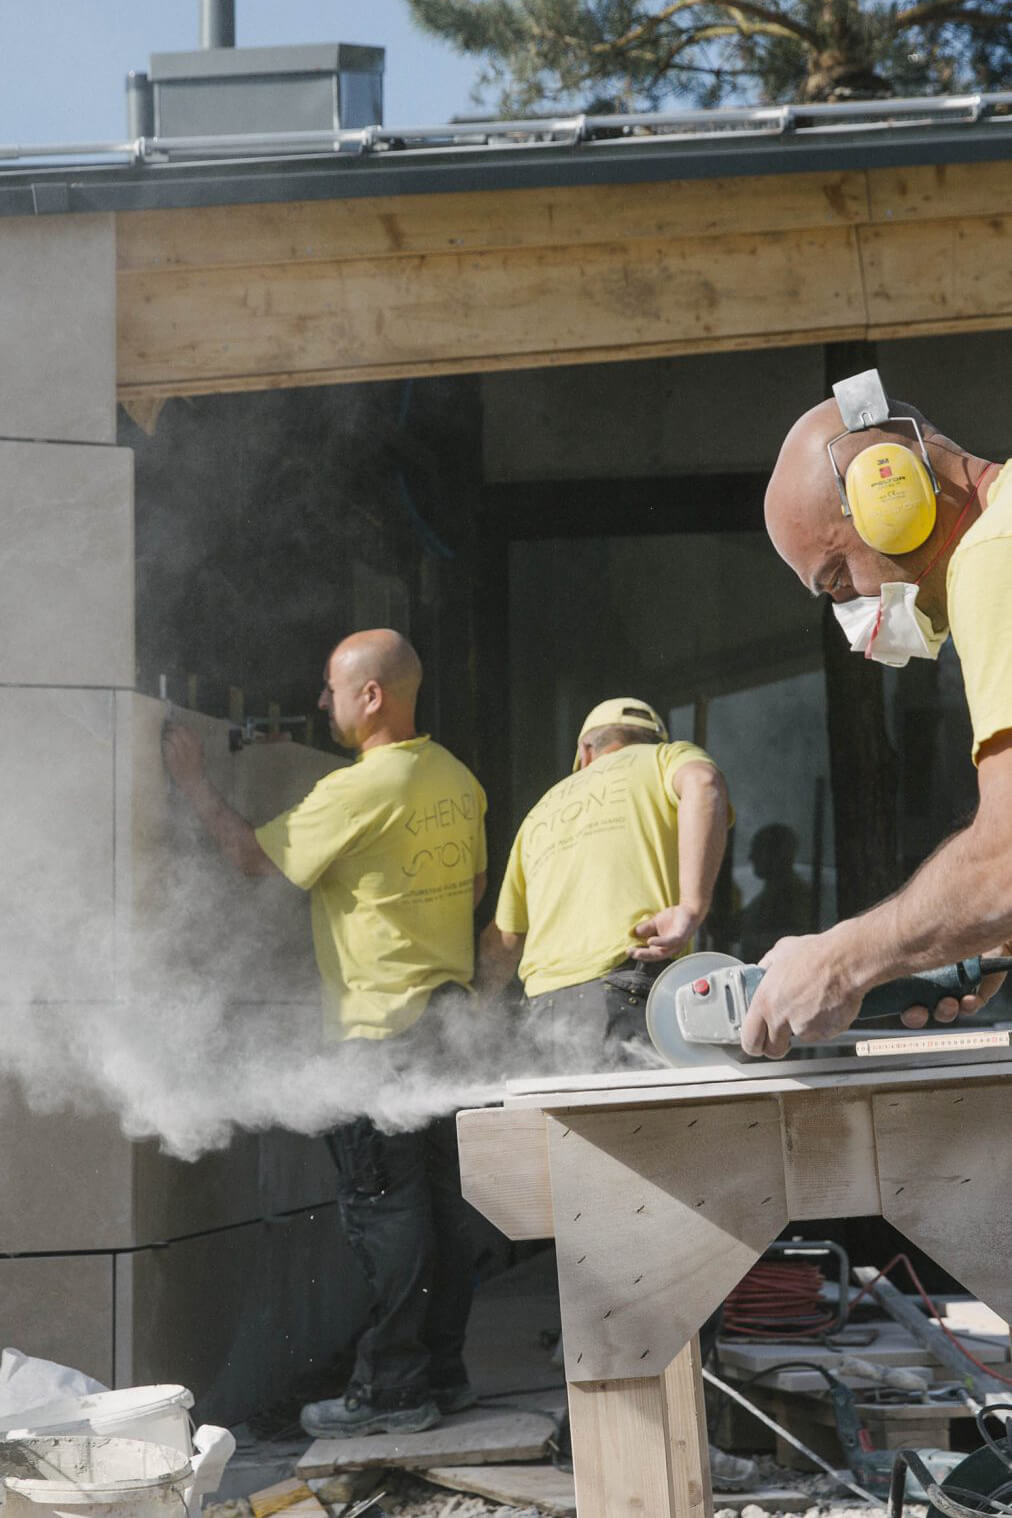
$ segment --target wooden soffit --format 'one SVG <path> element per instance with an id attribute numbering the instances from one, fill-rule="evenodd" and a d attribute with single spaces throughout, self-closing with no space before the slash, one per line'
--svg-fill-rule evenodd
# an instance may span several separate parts
<path id="1" fill-rule="evenodd" d="M 1001 162 L 640 184 L 442 194 L 131 212 L 117 214 L 118 394 L 124 402 L 152 402 L 159 397 L 749 349 L 860 338 L 881 339 L 1012 327 L 1012 165 Z"/>

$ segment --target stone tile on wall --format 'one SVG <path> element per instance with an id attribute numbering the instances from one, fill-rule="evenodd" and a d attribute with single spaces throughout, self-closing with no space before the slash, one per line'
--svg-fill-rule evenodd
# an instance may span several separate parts
<path id="1" fill-rule="evenodd" d="M 0 778 L 6 803 L 0 811 L 0 961 L 4 969 L 0 1000 L 109 1001 L 113 994 L 112 932 L 113 918 L 113 694 L 107 691 L 0 688 Z"/>
<path id="2" fill-rule="evenodd" d="M 343 1237 L 335 1204 L 264 1223 L 255 1223 L 116 1258 L 116 1386 L 165 1382 L 185 1384 L 194 1392 L 196 1420 L 232 1425 L 282 1399 L 299 1373 L 325 1362 L 360 1333 L 368 1312 L 368 1294 L 363 1277 Z"/>
<path id="3" fill-rule="evenodd" d="M 132 1214 L 134 1145 L 122 1135 L 117 1117 L 110 1113 L 82 1114 L 62 1104 L 50 1112 L 32 1108 L 18 1083 L 9 1078 L 0 1085 L 0 1145 L 5 1159 L 0 1169 L 0 1253 L 52 1253 L 75 1250 L 88 1251 L 130 1247 L 136 1240 Z"/>
<path id="4" fill-rule="evenodd" d="M 171 1383 L 189 1386 L 197 1400 L 196 1420 L 229 1425 L 265 1406 L 270 1397 L 265 1350 L 272 1308 L 267 1289 L 269 1262 L 266 1224 L 258 1222 L 116 1257 L 116 1386 Z M 273 1304 L 273 1311 L 283 1311 L 283 1304 Z"/>
<path id="5" fill-rule="evenodd" d="M 4 589 L 0 604 L 0 684 L 132 687 L 135 679 L 134 618 L 133 456 L 130 450 L 58 444 L 2 441 L 0 445 L 0 513 L 4 526 L 0 562 Z M 0 351 L 7 351 L 7 333 Z"/>
<path id="6" fill-rule="evenodd" d="M 5 335 L 0 348 L 0 436 L 109 443 L 115 442 L 116 323 L 115 232 L 113 215 L 52 216 L 4 219 L 0 224 L 0 330 Z"/>
<path id="7" fill-rule="evenodd" d="M 107 1386 L 114 1385 L 113 1345 L 114 1255 L 108 1254 L 0 1258 L 0 1342 L 31 1356 L 53 1360 L 84 1372 Z"/>
<path id="8" fill-rule="evenodd" d="M 155 1140 L 134 1144 L 135 1243 L 140 1244 L 175 1239 L 258 1220 L 262 1214 L 260 1187 L 260 1135 L 238 1132 L 227 1148 L 210 1151 L 191 1163 L 164 1153 Z"/>

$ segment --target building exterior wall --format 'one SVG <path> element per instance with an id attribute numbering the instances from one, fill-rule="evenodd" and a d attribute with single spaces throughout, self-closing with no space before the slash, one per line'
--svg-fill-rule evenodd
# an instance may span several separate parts
<path id="1" fill-rule="evenodd" d="M 0 1131 L 7 1160 L 0 1181 L 0 1339 L 26 1352 L 72 1364 L 113 1386 L 158 1380 L 189 1383 L 202 1416 L 232 1422 L 277 1397 L 295 1374 L 348 1341 L 363 1320 L 366 1290 L 337 1227 L 332 1166 L 322 1141 L 279 1131 L 248 1134 L 192 1163 L 164 1154 L 154 1138 L 134 1142 L 94 1096 L 101 1070 L 75 1084 L 74 1063 L 98 1062 L 110 1029 L 140 997 L 156 997 L 173 954 L 164 948 L 166 921 L 173 923 L 179 964 L 198 977 L 225 928 L 245 924 L 252 948 L 233 996 L 236 1016 L 252 1015 L 280 995 L 314 1017 L 318 999 L 304 899 L 282 889 L 258 902 L 206 854 L 202 898 L 184 913 L 171 895 L 180 857 L 192 844 L 160 763 L 159 741 L 166 705 L 135 690 L 133 451 L 115 445 L 115 233 L 111 217 L 51 218 L 0 224 L 0 436 L 0 506 L 5 590 L 0 615 L 0 781 L 8 801 L 0 821 L 0 951 L 8 1057 L 21 1074 L 0 1088 Z M 188 715 L 207 742 L 211 771 L 225 794 L 259 821 L 290 804 L 338 760 L 290 742 L 229 753 L 227 723 Z M 272 931 L 259 931 L 265 905 Z"/>

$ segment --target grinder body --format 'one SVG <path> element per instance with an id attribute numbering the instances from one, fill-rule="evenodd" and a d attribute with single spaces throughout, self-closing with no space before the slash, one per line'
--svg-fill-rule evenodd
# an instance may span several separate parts
<path id="1" fill-rule="evenodd" d="M 766 972 L 758 966 L 727 963 L 682 983 L 675 993 L 676 1014 L 682 1035 L 688 1042 L 724 1045 L 739 1043 L 746 1012 Z M 885 1017 L 896 1017 L 911 1006 L 920 1005 L 931 1011 L 946 997 L 961 997 L 978 991 L 982 977 L 982 964 L 980 956 L 952 964 L 932 972 L 907 976 L 876 987 L 865 997 L 855 1021 L 864 1022 Z"/>

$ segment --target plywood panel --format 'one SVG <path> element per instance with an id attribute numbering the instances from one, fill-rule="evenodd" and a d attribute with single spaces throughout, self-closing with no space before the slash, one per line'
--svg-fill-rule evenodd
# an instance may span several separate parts
<path id="1" fill-rule="evenodd" d="M 589 245 L 599 241 L 714 236 L 853 224 L 867 219 L 867 191 L 863 172 L 783 175 L 774 180 L 752 177 L 429 195 L 413 195 L 121 213 L 117 217 L 117 266 L 122 270 L 196 269 L 227 265 L 263 265 L 505 248 Z"/>
<path id="2" fill-rule="evenodd" d="M 870 1097 L 864 1094 L 831 1091 L 781 1096 L 784 1165 L 788 1212 L 791 1221 L 821 1218 L 876 1216 L 881 1210 Z"/>
<path id="3" fill-rule="evenodd" d="M 1008 1207 L 1009 1085 L 1004 1081 L 964 1089 L 953 1088 L 915 1093 L 894 1092 L 873 1097 L 875 1131 L 882 1188 L 882 1215 L 1006 1321 L 1012 1316 L 1012 1278 L 1008 1267 L 1012 1252 L 1012 1212 Z"/>
<path id="4" fill-rule="evenodd" d="M 572 1381 L 635 1376 L 638 1371 L 662 1372 L 787 1222 L 778 1107 L 772 1098 L 760 1098 L 688 1108 L 572 1113 L 564 1121 L 549 1119 L 549 1145 L 567 1378 Z"/>
<path id="5" fill-rule="evenodd" d="M 510 1239 L 550 1238 L 554 1233 L 545 1118 L 539 1109 L 489 1109 L 462 1110 L 457 1117 L 462 1192 L 465 1198 Z"/>
<path id="6" fill-rule="evenodd" d="M 363 368 L 466 361 L 476 368 L 486 356 L 511 356 L 517 364 L 549 348 L 567 352 L 687 340 L 705 346 L 716 340 L 849 324 L 864 319 L 855 237 L 848 227 L 710 239 L 597 244 L 580 251 L 541 249 L 497 253 L 166 273 L 124 273 L 120 279 L 119 380 L 122 394 L 143 387 L 185 387 L 213 381 L 223 388 L 259 375 L 345 370 L 350 378 Z"/>

